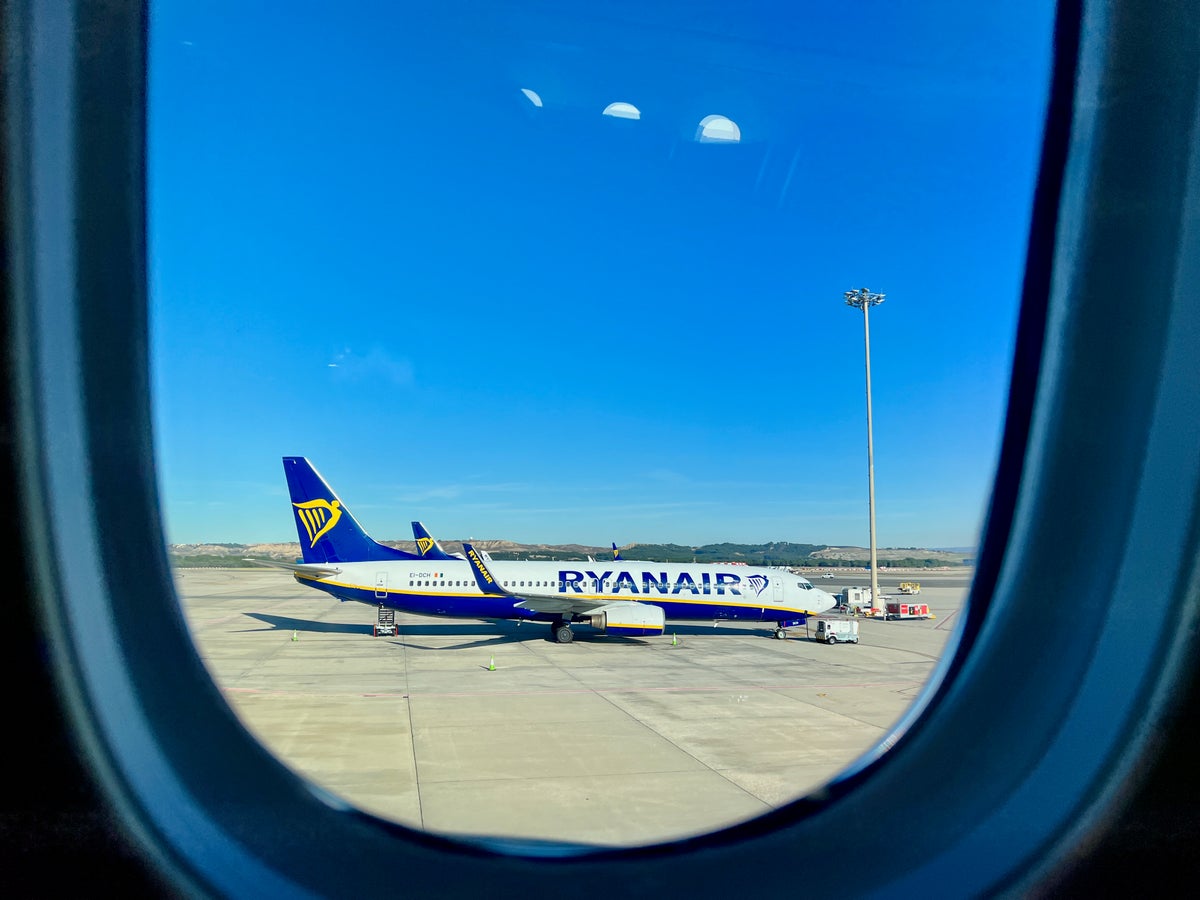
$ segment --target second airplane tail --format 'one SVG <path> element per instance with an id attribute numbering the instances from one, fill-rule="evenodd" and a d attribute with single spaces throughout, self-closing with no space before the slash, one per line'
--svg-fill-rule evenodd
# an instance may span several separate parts
<path id="1" fill-rule="evenodd" d="M 415 542 L 420 558 L 427 560 L 460 560 L 464 557 L 446 552 L 419 521 L 412 521 L 412 526 Z"/>
<path id="2" fill-rule="evenodd" d="M 417 559 L 415 555 L 383 545 L 370 538 L 309 461 L 303 457 L 284 457 L 283 462 L 304 563 L 326 563 L 372 561 L 395 559 Z"/>

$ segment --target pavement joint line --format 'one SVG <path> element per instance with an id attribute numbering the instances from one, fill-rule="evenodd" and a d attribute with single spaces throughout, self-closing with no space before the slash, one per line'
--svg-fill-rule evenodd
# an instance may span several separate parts
<path id="1" fill-rule="evenodd" d="M 431 780 L 430 784 L 466 784 L 474 787 L 492 784 L 508 784 L 514 782 L 527 781 L 539 783 L 546 781 L 560 780 L 577 783 L 581 776 L 577 773 L 553 774 L 545 774 L 510 776 L 491 776 L 478 778 L 460 779 Z M 643 776 L 695 775 L 696 771 L 690 768 L 684 769 L 665 768 L 667 769 L 645 769 L 632 775 Z M 594 780 L 613 779 L 628 779 L 631 773 L 617 772 L 587 773 L 586 777 Z M 780 771 L 786 771 L 789 766 L 774 767 Z M 714 774 L 720 774 L 720 770 L 708 767 Z"/>
<path id="2" fill-rule="evenodd" d="M 909 679 L 892 682 L 842 682 L 823 684 L 762 685 L 742 684 L 724 686 L 666 687 L 653 687 L 567 688 L 561 689 L 442 692 L 385 691 L 381 692 L 341 692 L 293 691 L 265 688 L 222 686 L 221 691 L 228 693 L 246 693 L 281 696 L 393 698 L 403 699 L 423 698 L 487 697 L 510 696 L 543 696 L 585 694 L 607 695 L 618 694 L 681 693 L 701 693 L 724 694 L 738 691 L 775 692 L 789 690 L 826 690 L 844 688 L 908 688 L 924 686 L 925 680 Z"/>
<path id="3" fill-rule="evenodd" d="M 413 719 L 409 687 L 408 649 L 405 643 L 401 641 L 404 679 L 404 693 L 401 699 L 405 700 L 405 705 L 408 722 L 408 729 L 412 754 L 413 774 L 413 780 L 416 797 L 418 821 L 421 829 L 426 829 L 424 805 L 422 795 L 422 782 L 420 770 L 420 757 L 416 742 L 416 729 Z M 379 695 L 369 694 L 362 694 L 363 697 L 373 697 Z"/>
<path id="4" fill-rule="evenodd" d="M 934 630 L 943 630 L 953 621 L 954 617 L 958 614 L 959 610 L 955 609 L 948 612 L 942 620 L 938 624 L 934 626 Z"/>
<path id="5" fill-rule="evenodd" d="M 818 709 L 859 724 L 876 730 L 885 735 L 889 733 L 899 719 L 889 723 L 885 726 L 862 719 L 857 716 L 842 712 L 834 708 L 827 707 L 809 700 L 804 702 Z M 851 763 L 846 763 L 847 767 Z"/>
<path id="6" fill-rule="evenodd" d="M 712 773 L 755 802 L 769 810 L 773 808 L 771 804 L 755 794 L 745 786 L 739 784 L 727 775 L 715 768 L 708 762 L 700 758 L 694 753 L 686 749 L 654 727 L 636 715 L 631 710 L 625 709 L 617 704 L 608 696 L 602 695 L 608 703 L 634 722 L 666 743 L 684 756 L 693 760 L 704 769 Z"/>
<path id="7" fill-rule="evenodd" d="M 714 774 L 757 803 L 769 810 L 771 806 L 748 789 L 734 781 L 685 749 L 629 710 L 623 708 L 613 701 L 609 694 L 655 692 L 662 689 L 639 689 L 605 691 L 584 685 L 575 669 L 566 670 L 557 660 L 543 654 L 542 658 L 549 662 L 554 669 L 566 675 L 572 680 L 581 685 L 581 689 L 544 692 L 504 692 L 510 695 L 531 694 L 535 695 L 556 694 L 592 694 L 601 698 L 619 713 L 661 741 Z M 727 693 L 729 688 L 723 688 L 719 693 Z"/>

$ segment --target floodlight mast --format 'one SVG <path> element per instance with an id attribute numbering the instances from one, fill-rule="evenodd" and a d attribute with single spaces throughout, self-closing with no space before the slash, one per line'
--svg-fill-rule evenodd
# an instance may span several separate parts
<path id="1" fill-rule="evenodd" d="M 878 586 L 873 446 L 869 321 L 869 308 L 885 301 L 885 293 L 871 293 L 866 287 L 844 292 L 846 305 L 863 310 L 864 321 L 866 374 L 867 447 L 868 465 L 870 562 L 872 611 L 884 610 L 886 619 L 886 609 L 882 604 Z"/>

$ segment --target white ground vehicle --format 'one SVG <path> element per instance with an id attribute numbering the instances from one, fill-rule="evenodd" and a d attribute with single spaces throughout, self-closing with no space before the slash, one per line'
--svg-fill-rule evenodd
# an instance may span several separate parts
<path id="1" fill-rule="evenodd" d="M 818 619 L 815 639 L 830 644 L 841 642 L 854 643 L 859 643 L 859 624 L 858 620 L 840 619 Z"/>

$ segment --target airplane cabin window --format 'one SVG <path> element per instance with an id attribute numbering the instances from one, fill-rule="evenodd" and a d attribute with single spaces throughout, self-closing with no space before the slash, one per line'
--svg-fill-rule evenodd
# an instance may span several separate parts
<path id="1" fill-rule="evenodd" d="M 1054 7 L 1041 1 L 981 9 L 948 2 L 851 8 L 741 4 L 492 5 L 454 2 L 433 7 L 300 8 L 283 18 L 240 5 L 154 6 L 147 17 L 147 225 L 150 394 L 158 497 L 177 599 L 202 668 L 232 719 L 327 806 L 480 851 L 548 856 L 712 839 L 727 827 L 754 834 L 857 788 L 930 708 L 953 700 L 964 634 L 1004 633 L 982 601 L 1009 571 L 983 559 L 979 537 L 1004 513 L 1034 528 L 991 493 L 1003 453 L 1024 458 L 1011 422 L 1031 413 L 1034 384 L 1011 393 L 1033 325 L 1019 304 L 1043 258 L 1036 256 L 1038 175 L 1052 101 Z M 453 353 L 430 335 L 450 327 L 462 338 Z M 1122 521 L 1144 515 L 1130 487 Z M 421 588 L 440 589 L 435 605 L 415 606 Z M 990 579 L 967 603 L 977 569 Z M 869 572 L 870 527 L 879 553 Z"/>

